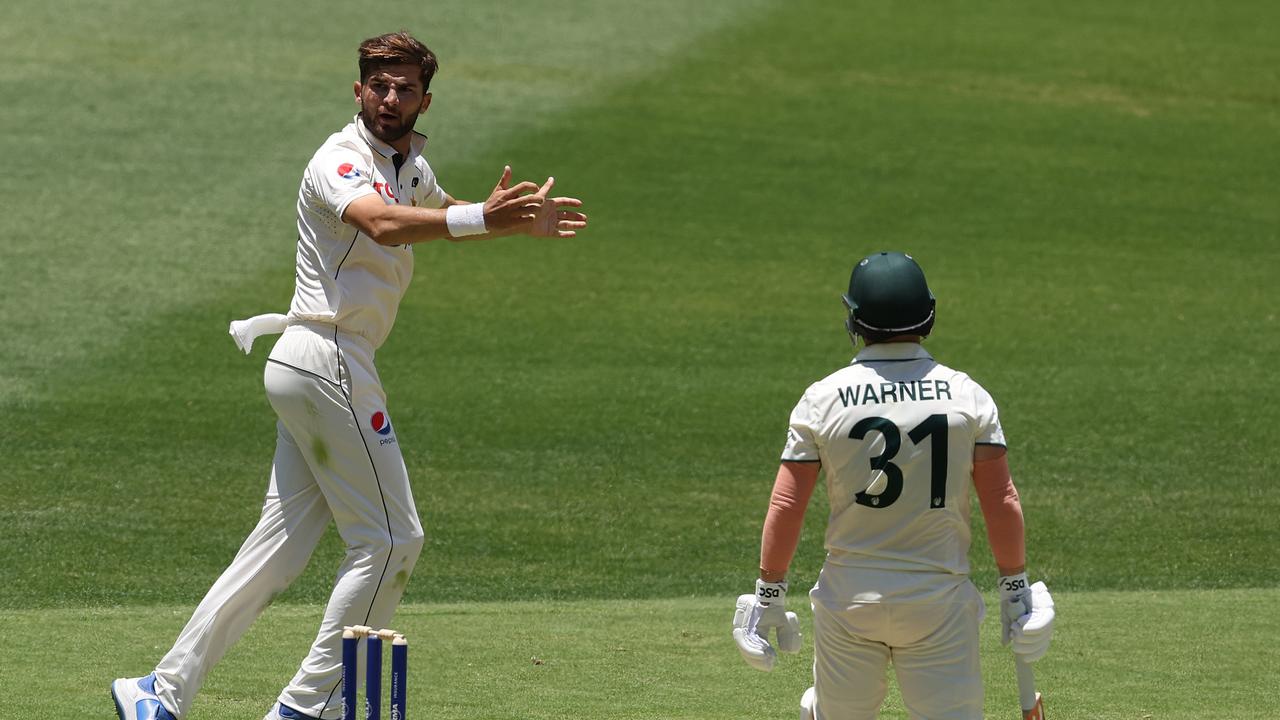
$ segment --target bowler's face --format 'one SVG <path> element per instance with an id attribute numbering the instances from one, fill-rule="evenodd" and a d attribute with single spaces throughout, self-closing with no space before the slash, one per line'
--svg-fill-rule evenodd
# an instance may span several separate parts
<path id="1" fill-rule="evenodd" d="M 356 98 L 361 108 L 361 116 L 365 125 L 374 136 L 386 143 L 393 144 L 408 134 L 413 128 L 418 116 L 426 110 L 430 102 L 430 94 L 424 92 L 420 69 L 417 65 L 403 64 L 382 67 L 374 71 L 363 83 L 355 83 Z"/>

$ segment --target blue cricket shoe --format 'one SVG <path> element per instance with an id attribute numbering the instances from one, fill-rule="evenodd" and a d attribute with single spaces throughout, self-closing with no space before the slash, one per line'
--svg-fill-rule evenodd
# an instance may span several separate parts
<path id="1" fill-rule="evenodd" d="M 123 678 L 115 680 L 111 686 L 111 692 L 120 720 L 176 720 L 175 716 L 161 704 L 154 690 L 155 677 L 153 673 L 141 678 Z"/>
<path id="2" fill-rule="evenodd" d="M 262 720 L 318 720 L 312 716 L 306 715 L 295 709 L 282 703 L 276 703 Z"/>

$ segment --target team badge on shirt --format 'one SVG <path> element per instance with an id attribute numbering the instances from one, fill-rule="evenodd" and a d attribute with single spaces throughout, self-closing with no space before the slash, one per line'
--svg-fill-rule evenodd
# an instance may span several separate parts
<path id="1" fill-rule="evenodd" d="M 351 163 L 343 163 L 338 166 L 337 171 L 338 175 L 346 179 L 353 179 L 360 176 L 360 171 L 354 167 Z"/>

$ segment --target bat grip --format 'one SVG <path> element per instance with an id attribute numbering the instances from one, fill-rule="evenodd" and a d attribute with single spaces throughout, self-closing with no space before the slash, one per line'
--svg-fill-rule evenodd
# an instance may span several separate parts
<path id="1" fill-rule="evenodd" d="M 1020 704 L 1024 712 L 1031 710 L 1036 707 L 1036 688 L 1033 667 L 1015 656 L 1015 667 L 1017 679 Z"/>

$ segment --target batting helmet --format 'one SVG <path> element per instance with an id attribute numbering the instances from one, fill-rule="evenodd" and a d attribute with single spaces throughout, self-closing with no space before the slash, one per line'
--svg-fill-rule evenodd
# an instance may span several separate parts
<path id="1" fill-rule="evenodd" d="M 911 256 L 900 252 L 880 252 L 862 259 L 854 268 L 851 274 L 848 293 L 842 296 L 848 311 L 846 326 L 851 335 L 861 335 L 875 341 L 899 335 L 913 335 L 928 336 L 934 323 L 936 299 L 928 287 L 923 271 Z"/>

